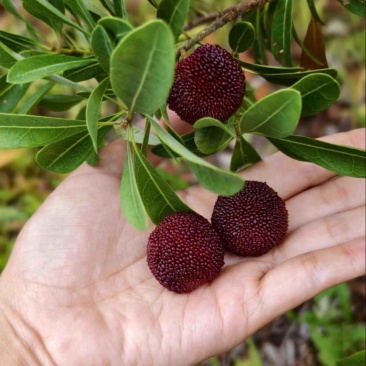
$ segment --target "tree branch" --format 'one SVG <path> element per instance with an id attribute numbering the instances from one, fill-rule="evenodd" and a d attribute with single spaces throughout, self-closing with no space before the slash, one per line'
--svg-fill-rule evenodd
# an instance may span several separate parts
<path id="1" fill-rule="evenodd" d="M 224 10 L 223 15 L 218 17 L 214 22 L 191 38 L 180 45 L 177 50 L 180 52 L 186 51 L 193 47 L 195 44 L 225 25 L 230 22 L 235 20 L 239 17 L 255 9 L 263 6 L 272 0 L 244 0 L 239 4 Z M 213 14 L 210 14 L 206 17 L 204 17 L 205 21 L 210 20 L 213 16 Z"/>

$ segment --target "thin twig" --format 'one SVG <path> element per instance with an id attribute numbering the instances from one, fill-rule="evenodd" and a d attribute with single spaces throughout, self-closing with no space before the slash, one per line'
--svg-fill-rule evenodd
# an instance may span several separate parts
<path id="1" fill-rule="evenodd" d="M 255 9 L 263 6 L 272 0 L 246 0 L 248 1 L 243 1 L 239 4 L 225 10 L 222 16 L 218 17 L 214 22 L 198 33 L 190 39 L 184 42 L 179 46 L 177 50 L 182 53 L 183 53 L 191 48 L 196 44 L 215 31 L 230 22 L 235 20 L 239 17 Z"/>

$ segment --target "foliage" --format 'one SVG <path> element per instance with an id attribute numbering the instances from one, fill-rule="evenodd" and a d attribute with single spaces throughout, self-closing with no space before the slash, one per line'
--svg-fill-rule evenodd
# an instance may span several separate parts
<path id="1" fill-rule="evenodd" d="M 54 32 L 58 44 L 48 44 L 39 30 L 9 0 L 1 0 L 3 7 L 24 24 L 27 34 L 22 35 L 0 30 L 0 65 L 4 71 L 0 79 L 0 149 L 40 148 L 35 159 L 43 168 L 59 173 L 71 172 L 84 162 L 97 163 L 98 148 L 103 146 L 106 134 L 112 130 L 127 141 L 125 170 L 121 181 L 121 205 L 126 219 L 141 231 L 147 228 L 146 213 L 155 224 L 174 211 L 191 210 L 179 198 L 163 176 L 150 162 L 147 154 L 148 146 L 155 146 L 153 152 L 162 157 L 184 160 L 205 188 L 222 195 L 231 195 L 241 189 L 244 182 L 237 172 L 260 160 L 260 155 L 248 141 L 248 134 L 262 135 L 278 149 L 292 158 L 318 164 L 338 174 L 365 178 L 365 154 L 363 150 L 321 142 L 295 134 L 300 117 L 310 116 L 324 111 L 338 99 L 340 90 L 336 77 L 338 71 L 328 67 L 322 33 L 322 21 L 313 1 L 306 1 L 311 16 L 307 34 L 302 42 L 296 31 L 293 0 L 253 1 L 251 8 L 244 1 L 224 10 L 212 20 L 195 12 L 196 3 L 185 0 L 150 1 L 150 20 L 137 24 L 132 20 L 124 0 L 109 1 L 57 0 L 23 0 L 23 8 L 36 19 Z M 233 56 L 246 72 L 258 75 L 282 88 L 257 101 L 249 94 L 244 98 L 242 106 L 225 124 L 211 118 L 204 118 L 195 123 L 195 132 L 180 137 L 170 124 L 166 110 L 166 102 L 173 81 L 175 62 L 203 40 L 204 36 L 224 26 L 229 28 L 228 40 Z M 226 148 L 231 141 L 235 142 L 229 171 L 216 167 L 203 158 Z M 76 118 L 55 115 L 48 117 L 34 115 L 39 107 L 55 112 L 78 110 Z M 359 1 L 341 2 L 346 9 L 359 16 L 365 15 Z M 303 48 L 299 63 L 294 56 L 291 46 L 294 40 Z M 254 54 L 254 64 L 240 60 L 240 53 L 247 50 Z M 146 124 L 144 132 L 133 124 L 138 114 L 145 118 Z M 163 116 L 168 127 L 167 131 L 157 122 L 157 116 Z M 270 53 L 279 64 L 275 66 L 268 63 Z M 212 24 L 200 32 L 202 25 L 210 20 Z M 159 145 L 150 133 L 151 128 L 159 139 Z M 104 116 L 105 106 L 114 113 Z M 28 89 L 37 90 L 32 95 L 27 94 Z"/>
<path id="2" fill-rule="evenodd" d="M 352 316 L 349 286 L 346 284 L 341 284 L 327 290 L 315 297 L 313 308 L 297 315 L 293 311 L 288 314 L 294 320 L 308 324 L 310 332 L 310 337 L 315 346 L 319 350 L 318 358 L 322 365 L 327 366 L 338 365 L 357 365 L 356 362 L 347 363 L 349 360 L 347 356 L 351 356 L 355 352 L 363 348 L 366 341 L 365 326 L 353 322 Z M 360 356 L 354 356 L 355 361 Z M 344 361 L 338 361 L 344 358 Z"/>

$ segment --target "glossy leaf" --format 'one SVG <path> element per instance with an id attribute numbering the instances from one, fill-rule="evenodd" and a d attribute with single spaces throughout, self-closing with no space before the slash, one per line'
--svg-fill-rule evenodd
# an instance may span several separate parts
<path id="1" fill-rule="evenodd" d="M 189 0 L 162 0 L 159 5 L 157 11 L 157 18 L 163 19 L 170 26 L 173 33 L 177 40 L 182 31 L 183 26 L 186 18 L 188 14 L 190 2 Z"/>
<path id="2" fill-rule="evenodd" d="M 54 86 L 54 82 L 47 82 L 47 83 L 40 87 L 23 103 L 18 112 L 18 114 L 28 114 L 32 109 L 32 108 L 36 106 L 47 92 Z"/>
<path id="3" fill-rule="evenodd" d="M 209 155 L 225 149 L 232 139 L 233 138 L 223 130 L 217 127 L 207 127 L 205 128 L 197 129 L 195 135 L 195 142 L 198 149 L 202 152 Z"/>
<path id="4" fill-rule="evenodd" d="M 104 93 L 109 83 L 109 78 L 104 79 L 95 89 L 91 94 L 88 101 L 86 109 L 86 121 L 88 130 L 93 143 L 94 150 L 97 154 L 98 150 L 98 122 L 100 111 L 101 106 L 103 99 Z"/>
<path id="5" fill-rule="evenodd" d="M 292 74 L 303 70 L 303 68 L 299 67 L 280 67 L 264 65 L 248 63 L 239 59 L 235 58 L 236 61 L 244 68 L 255 73 L 262 74 L 270 75 L 283 74 Z"/>
<path id="6" fill-rule="evenodd" d="M 111 63 L 111 81 L 112 87 L 116 94 L 127 106 L 128 110 L 143 114 L 152 114 L 164 104 L 169 94 L 173 80 L 175 64 L 174 38 L 168 26 L 161 20 L 155 20 L 147 23 L 128 34 L 119 44 L 112 54 Z"/>
<path id="7" fill-rule="evenodd" d="M 123 0 L 113 0 L 114 8 L 115 8 L 115 12 L 116 16 L 127 20 L 128 16 L 126 8 L 125 1 Z"/>
<path id="8" fill-rule="evenodd" d="M 187 149 L 196 155 L 200 157 L 203 157 L 208 155 L 203 153 L 202 153 L 197 147 L 194 140 L 195 132 L 196 131 L 193 131 L 182 136 L 183 143 L 186 148 Z M 165 147 L 163 144 L 158 144 L 152 148 L 152 152 L 156 155 L 163 158 L 172 158 L 172 157 Z M 176 153 L 172 153 L 175 155 L 173 157 L 179 157 L 180 155 Z"/>
<path id="9" fill-rule="evenodd" d="M 271 40 L 272 52 L 277 61 L 281 62 L 280 63 L 289 67 L 292 65 L 291 50 L 291 30 L 293 19 L 293 0 L 278 0 L 274 13 L 273 22 L 271 33 Z"/>
<path id="10" fill-rule="evenodd" d="M 248 167 L 261 160 L 260 156 L 254 148 L 244 137 L 240 136 L 236 143 L 233 151 L 231 160 L 230 165 L 230 170 L 234 172 Z"/>
<path id="11" fill-rule="evenodd" d="M 321 19 L 318 13 L 315 5 L 314 0 L 307 0 L 308 6 L 312 16 L 316 21 L 323 25 L 324 25 L 324 23 Z"/>
<path id="12" fill-rule="evenodd" d="M 229 35 L 229 44 L 234 53 L 235 54 L 243 52 L 250 48 L 253 44 L 255 39 L 255 30 L 253 25 L 249 22 L 242 21 L 235 24 L 231 29 Z"/>
<path id="13" fill-rule="evenodd" d="M 102 26 L 108 33 L 110 37 L 114 42 L 114 44 L 116 44 L 126 36 L 133 28 L 130 24 L 123 20 L 119 18 L 113 17 L 106 17 L 101 19 L 98 23 L 98 25 Z"/>
<path id="14" fill-rule="evenodd" d="M 319 73 L 321 74 L 311 74 L 303 78 L 291 87 L 301 93 L 302 101 L 302 109 L 301 116 L 309 116 L 314 115 L 326 109 L 334 103 L 338 98 L 340 94 L 340 87 L 338 83 L 335 79 L 328 75 Z"/>
<path id="15" fill-rule="evenodd" d="M 85 66 L 79 67 L 64 71 L 63 74 L 64 77 L 74 82 L 79 82 L 88 80 L 96 77 L 102 74 L 104 71 L 98 62 L 94 62 Z"/>
<path id="16" fill-rule="evenodd" d="M 76 17 L 78 17 L 85 21 L 85 22 L 88 26 L 90 30 L 94 28 L 96 24 L 93 18 L 82 0 L 63 0 L 64 2 L 68 7 L 72 14 Z"/>
<path id="17" fill-rule="evenodd" d="M 336 366 L 364 366 L 366 363 L 366 350 L 362 350 L 351 355 L 338 361 L 337 360 Z"/>
<path id="18" fill-rule="evenodd" d="M 13 112 L 13 111 L 21 99 L 25 94 L 28 88 L 29 88 L 29 84 L 19 84 L 17 85 L 13 85 L 4 93 L 0 96 L 0 113 L 8 113 Z"/>
<path id="19" fill-rule="evenodd" d="M 34 116 L 7 114 L 0 114 L 0 148 L 8 149 L 25 148 L 44 146 L 45 145 L 62 140 L 74 134 L 84 131 L 87 129 L 85 121 L 72 120 L 66 119 Z"/>
<path id="20" fill-rule="evenodd" d="M 6 69 L 10 69 L 17 61 L 12 55 L 10 55 L 2 45 L 0 42 L 0 66 Z"/>
<path id="21" fill-rule="evenodd" d="M 93 62 L 93 60 L 71 56 L 54 54 L 46 54 L 48 55 L 35 56 L 27 58 L 17 62 L 8 72 L 8 82 L 13 83 L 19 83 L 21 84 L 43 78 L 60 71 L 71 69 L 89 64 Z"/>
<path id="22" fill-rule="evenodd" d="M 44 108 L 51 111 L 60 112 L 68 110 L 79 103 L 83 101 L 83 98 L 80 97 L 76 95 L 53 94 L 46 94 L 42 99 L 39 104 Z"/>
<path id="23" fill-rule="evenodd" d="M 366 154 L 365 150 L 344 146 L 332 144 L 303 136 L 288 136 L 290 137 L 280 139 L 276 138 L 268 138 L 270 142 L 285 154 L 295 159 L 314 163 L 340 175 L 355 177 L 360 178 L 365 178 L 366 172 Z"/>
<path id="24" fill-rule="evenodd" d="M 365 1 L 363 0 L 339 0 L 337 1 L 341 4 L 347 9 L 353 13 L 359 16 L 364 17 L 366 16 L 366 12 Z"/>
<path id="25" fill-rule="evenodd" d="M 121 184 L 120 191 L 121 206 L 123 214 L 127 222 L 139 230 L 147 231 L 148 223 L 147 225 L 146 213 L 140 192 L 139 192 L 135 173 L 134 168 L 134 163 L 132 155 L 131 150 L 130 144 L 127 144 L 127 151 Z"/>
<path id="26" fill-rule="evenodd" d="M 83 163 L 90 155 L 93 150 L 92 142 L 87 131 L 86 131 L 69 136 L 68 137 L 59 141 L 49 144 L 43 148 L 37 153 L 36 160 L 39 165 L 45 169 L 58 173 L 68 173 L 73 171 Z M 111 127 L 107 126 L 100 129 L 98 135 L 98 140 L 102 140 Z"/>
<path id="27" fill-rule="evenodd" d="M 300 66 L 308 70 L 316 70 L 328 67 L 328 63 L 326 57 L 326 51 L 324 39 L 322 31 L 322 26 L 315 18 L 311 17 L 305 37 L 303 44 L 299 44 L 302 46 L 302 51 L 300 59 Z"/>
<path id="28" fill-rule="evenodd" d="M 244 181 L 237 175 L 219 168 L 198 157 L 175 139 L 154 120 L 150 119 L 151 124 L 161 141 L 173 151 L 181 156 L 186 160 L 199 181 L 204 187 L 218 194 L 226 196 L 234 194 L 238 192 L 243 187 Z"/>
<path id="29" fill-rule="evenodd" d="M 185 203 L 184 204 L 153 166 L 135 145 L 134 148 L 134 166 L 137 185 L 146 211 L 154 224 L 158 224 L 167 216 L 178 211 L 192 211 Z"/>
<path id="30" fill-rule="evenodd" d="M 254 104 L 246 111 L 244 113 L 241 120 L 241 131 L 244 133 L 253 133 L 266 136 L 279 137 L 286 137 L 293 133 L 299 121 L 301 110 L 301 96 L 299 92 L 291 89 L 285 89 L 273 93 L 263 98 Z"/>
<path id="31" fill-rule="evenodd" d="M 3 31 L 0 30 L 0 42 L 9 47 L 12 51 L 16 52 L 20 52 L 21 50 L 25 50 L 39 45 L 39 43 L 29 38 L 15 34 L 10 33 Z"/>
<path id="32" fill-rule="evenodd" d="M 260 8 L 255 10 L 244 15 L 243 20 L 248 21 L 254 26 L 256 35 L 255 40 L 253 46 L 253 53 L 255 61 L 260 64 L 268 64 L 268 59 L 267 61 L 265 38 L 267 38 L 263 30 L 262 23 L 264 16 L 264 8 Z"/>
<path id="33" fill-rule="evenodd" d="M 52 3 L 45 0 L 23 0 L 23 6 L 25 10 L 26 10 L 35 17 L 41 20 L 47 24 L 60 33 L 62 29 L 62 23 L 67 24 L 75 28 L 84 33 L 86 33 L 82 28 L 70 20 L 64 13 L 62 8 L 52 5 Z M 56 1 L 56 6 L 59 1 Z"/>
<path id="34" fill-rule="evenodd" d="M 0 77 L 0 96 L 2 95 L 13 86 L 12 84 L 8 83 L 7 83 L 6 79 L 7 75 L 6 74 Z"/>
<path id="35" fill-rule="evenodd" d="M 194 127 L 196 129 L 201 129 L 210 127 L 214 127 L 218 128 L 222 130 L 227 134 L 235 138 L 236 136 L 234 125 L 226 124 L 216 119 L 209 117 L 204 117 L 195 122 Z"/>
<path id="36" fill-rule="evenodd" d="M 106 30 L 102 26 L 98 25 L 93 31 L 91 37 L 91 45 L 95 56 L 104 70 L 109 72 L 110 64 L 110 59 L 113 47 L 110 39 Z"/>
<path id="37" fill-rule="evenodd" d="M 288 86 L 290 86 L 305 77 L 312 74 L 320 74 L 318 73 L 326 74 L 334 78 L 336 78 L 337 74 L 337 70 L 328 68 L 330 69 L 324 69 L 304 71 L 293 73 L 273 74 L 261 74 L 261 76 L 272 83 L 277 84 Z"/>

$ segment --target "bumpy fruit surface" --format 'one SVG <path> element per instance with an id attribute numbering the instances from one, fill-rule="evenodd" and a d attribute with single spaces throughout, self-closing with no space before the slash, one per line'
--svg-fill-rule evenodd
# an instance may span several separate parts
<path id="1" fill-rule="evenodd" d="M 228 197 L 219 196 L 215 204 L 211 222 L 218 232 L 223 242 L 226 249 L 240 256 L 259 256 L 266 253 L 279 244 L 287 232 L 288 224 L 288 213 L 284 202 L 273 189 L 265 183 L 256 181 L 246 181 L 244 188 L 235 195 Z"/>
<path id="2" fill-rule="evenodd" d="M 147 262 L 151 271 L 160 284 L 169 290 L 179 293 L 185 293 L 190 292 L 196 288 L 213 280 L 219 273 L 224 263 L 224 248 L 219 236 L 208 221 L 204 217 L 192 212 L 178 212 L 172 214 L 164 219 L 154 230 L 149 236 L 147 248 Z"/>
<path id="3" fill-rule="evenodd" d="M 193 125 L 198 119 L 205 117 L 213 117 L 223 122 L 236 112 L 241 105 L 245 91 L 245 78 L 242 70 L 240 66 L 231 56 L 229 52 L 217 45 L 205 44 L 194 51 L 191 55 L 177 63 L 174 81 L 168 101 L 169 107 L 178 114 L 180 118 Z"/>

